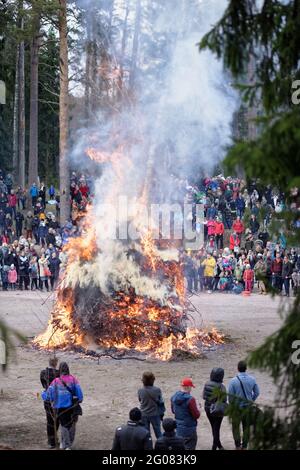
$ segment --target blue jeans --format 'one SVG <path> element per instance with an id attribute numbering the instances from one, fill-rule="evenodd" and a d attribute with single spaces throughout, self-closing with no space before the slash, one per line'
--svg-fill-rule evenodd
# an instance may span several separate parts
<path id="1" fill-rule="evenodd" d="M 143 416 L 142 419 L 143 426 L 150 431 L 150 423 L 152 424 L 153 430 L 155 434 L 156 439 L 157 438 L 161 437 L 162 433 L 161 432 L 161 420 L 160 416 Z"/>

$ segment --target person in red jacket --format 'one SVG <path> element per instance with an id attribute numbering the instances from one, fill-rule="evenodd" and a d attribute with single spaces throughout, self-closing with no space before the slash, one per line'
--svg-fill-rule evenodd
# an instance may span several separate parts
<path id="1" fill-rule="evenodd" d="M 236 220 L 234 221 L 233 225 L 233 229 L 237 234 L 241 236 L 245 231 L 245 227 L 239 216 L 238 216 Z"/>
<path id="2" fill-rule="evenodd" d="M 235 253 L 239 252 L 239 248 L 241 243 L 240 235 L 238 234 L 235 231 L 231 234 L 230 239 L 230 250 L 234 251 Z"/>
<path id="3" fill-rule="evenodd" d="M 87 198 L 89 194 L 89 188 L 86 183 L 82 182 L 81 182 L 79 187 L 79 191 L 80 191 L 83 197 Z"/>
<path id="4" fill-rule="evenodd" d="M 210 218 L 207 222 L 207 229 L 208 237 L 214 236 L 215 234 L 215 227 L 216 223 L 215 220 L 211 219 Z"/>
<path id="5" fill-rule="evenodd" d="M 215 238 L 216 244 L 218 249 L 223 249 L 224 245 L 223 243 L 224 229 L 224 224 L 220 221 L 221 220 L 217 217 L 215 221 Z"/>
<path id="6" fill-rule="evenodd" d="M 246 268 L 244 272 L 243 279 L 245 283 L 245 291 L 249 292 L 251 293 L 253 288 L 254 276 L 254 271 L 252 270 L 250 264 L 246 265 Z"/>
<path id="7" fill-rule="evenodd" d="M 8 203 L 10 211 L 11 217 L 12 217 L 13 213 L 15 218 L 16 218 L 16 213 L 17 197 L 14 191 L 15 190 L 11 190 L 11 192 L 8 196 Z"/>

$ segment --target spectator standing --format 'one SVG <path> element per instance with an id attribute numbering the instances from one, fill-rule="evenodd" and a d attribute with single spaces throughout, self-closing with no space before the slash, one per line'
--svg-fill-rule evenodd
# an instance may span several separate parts
<path id="1" fill-rule="evenodd" d="M 230 238 L 230 247 L 229 245 L 230 250 L 234 252 L 236 254 L 240 253 L 239 252 L 240 247 L 241 243 L 241 239 L 239 234 L 234 231 L 231 235 Z"/>
<path id="2" fill-rule="evenodd" d="M 51 254 L 49 261 L 49 269 L 51 273 L 50 279 L 50 283 L 51 287 L 52 290 L 56 288 L 59 278 L 60 266 L 61 262 L 57 255 L 57 254 L 54 250 Z"/>
<path id="3" fill-rule="evenodd" d="M 13 215 L 15 219 L 16 217 L 16 211 L 17 201 L 17 197 L 14 191 L 15 190 L 11 190 L 11 191 L 8 195 L 8 206 L 10 210 L 11 218 Z"/>
<path id="4" fill-rule="evenodd" d="M 243 275 L 243 279 L 245 284 L 245 291 L 251 293 L 253 288 L 254 276 L 254 272 L 251 268 L 251 264 L 247 264 Z"/>
<path id="5" fill-rule="evenodd" d="M 212 255 L 208 254 L 207 253 L 207 258 L 201 263 L 204 268 L 204 273 L 206 288 L 207 288 L 209 293 L 211 293 L 212 289 L 212 284 L 215 272 L 216 261 Z"/>
<path id="6" fill-rule="evenodd" d="M 50 402 L 56 413 L 61 429 L 61 448 L 65 450 L 70 450 L 74 442 L 76 430 L 76 423 L 78 419 L 78 416 L 75 411 L 77 407 L 74 403 L 74 397 L 76 397 L 78 403 L 81 403 L 83 399 L 83 394 L 79 383 L 76 377 L 70 374 L 69 368 L 67 362 L 62 362 L 59 367 L 59 376 L 53 380 L 47 391 L 43 392 L 42 396 L 44 400 Z"/>
<path id="7" fill-rule="evenodd" d="M 18 211 L 15 218 L 16 222 L 16 234 L 17 238 L 20 238 L 22 236 L 23 230 L 23 225 L 24 217 L 22 213 Z"/>
<path id="8" fill-rule="evenodd" d="M 48 260 L 43 253 L 38 261 L 39 271 L 40 284 L 39 287 L 42 292 L 43 290 L 43 286 L 45 283 L 45 287 L 49 293 L 49 285 L 48 280 L 51 275 L 48 264 Z"/>
<path id="9" fill-rule="evenodd" d="M 293 267 L 292 264 L 289 259 L 288 256 L 285 256 L 283 261 L 282 270 L 282 277 L 283 283 L 285 290 L 285 294 L 288 298 L 290 294 L 290 284 L 293 271 Z"/>
<path id="10" fill-rule="evenodd" d="M 5 215 L 6 211 L 8 200 L 6 193 L 2 191 L 0 191 L 0 211 L 1 209 L 4 213 Z"/>
<path id="11" fill-rule="evenodd" d="M 175 416 L 177 427 L 177 435 L 185 440 L 184 441 L 186 450 L 195 450 L 197 443 L 197 422 L 200 417 L 200 413 L 195 398 L 191 396 L 191 391 L 195 386 L 190 378 L 184 378 L 181 383 L 181 390 L 176 392 L 171 399 L 171 405 L 172 411 Z"/>
<path id="12" fill-rule="evenodd" d="M 32 238 L 33 230 L 33 217 L 32 212 L 28 211 L 25 221 L 26 238 Z"/>
<path id="13" fill-rule="evenodd" d="M 155 446 L 155 450 L 163 452 L 169 451 L 181 452 L 185 450 L 184 439 L 176 435 L 176 429 L 177 425 L 175 420 L 170 418 L 163 419 L 162 425 L 164 432 L 162 436 L 156 441 Z"/>
<path id="14" fill-rule="evenodd" d="M 54 200 L 55 198 L 55 189 L 53 185 L 51 184 L 48 191 L 49 196 L 49 200 Z"/>
<path id="15" fill-rule="evenodd" d="M 236 204 L 237 214 L 240 218 L 244 218 L 243 217 L 245 210 L 245 201 L 243 197 L 239 194 L 236 200 Z"/>
<path id="16" fill-rule="evenodd" d="M 20 255 L 18 260 L 19 274 L 19 289 L 23 291 L 23 284 L 25 290 L 28 290 L 29 282 L 29 261 L 27 256 L 26 256 L 24 251 L 22 251 Z"/>
<path id="17" fill-rule="evenodd" d="M 37 199 L 39 194 L 38 189 L 36 185 L 36 183 L 33 183 L 31 187 L 29 192 L 30 192 L 31 199 L 32 203 L 32 207 L 34 208 L 37 202 Z"/>
<path id="18" fill-rule="evenodd" d="M 39 190 L 39 198 L 41 198 L 41 202 L 42 202 L 43 209 L 45 209 L 46 205 L 46 187 L 44 183 L 45 182 L 42 182 Z"/>
<path id="19" fill-rule="evenodd" d="M 148 450 L 152 450 L 153 446 L 151 436 L 149 430 L 145 428 L 141 422 L 142 414 L 139 408 L 133 408 L 129 414 L 129 420 L 126 425 L 121 426 L 116 429 L 115 435 L 112 447 L 112 451 L 119 451 Z"/>
<path id="20" fill-rule="evenodd" d="M 145 372 L 142 377 L 143 386 L 144 387 L 138 390 L 138 399 L 139 399 L 142 416 L 142 421 L 145 427 L 150 431 L 150 423 L 157 439 L 161 436 L 161 421 L 163 417 L 163 409 L 164 407 L 161 389 L 155 386 L 154 387 L 155 377 L 152 372 Z"/>
<path id="21" fill-rule="evenodd" d="M 11 290 L 15 290 L 16 289 L 17 277 L 17 271 L 14 264 L 13 263 L 10 267 L 10 269 L 8 272 L 8 282 L 11 289 Z"/>
<path id="22" fill-rule="evenodd" d="M 283 264 L 280 252 L 276 252 L 276 258 L 273 260 L 271 270 L 272 268 L 272 283 L 273 287 L 278 293 L 282 291 L 282 272 Z"/>
<path id="23" fill-rule="evenodd" d="M 48 444 L 51 449 L 55 448 L 57 443 L 56 440 L 56 434 L 59 427 L 59 423 L 55 411 L 52 407 L 50 400 L 46 399 L 44 402 L 44 407 L 46 415 L 47 429 Z M 45 393 L 46 394 L 49 387 L 54 380 L 59 376 L 59 372 L 57 369 L 58 359 L 55 357 L 51 357 L 49 360 L 49 367 L 41 371 L 40 376 L 40 380 Z"/>
<path id="24" fill-rule="evenodd" d="M 258 260 L 255 265 L 254 270 L 255 276 L 258 281 L 259 288 L 260 294 L 266 294 L 266 289 L 265 280 L 267 273 L 267 266 L 262 254 L 258 254 L 257 258 Z"/>
<path id="25" fill-rule="evenodd" d="M 255 402 L 259 395 L 259 388 L 254 377 L 248 374 L 247 373 L 247 365 L 245 361 L 240 361 L 238 364 L 238 375 L 230 381 L 228 391 L 230 403 L 237 403 L 240 409 L 242 410 L 251 405 L 252 402 Z M 233 419 L 232 426 L 233 436 L 235 444 L 237 450 L 247 449 L 250 436 L 250 424 L 248 418 L 241 415 L 236 417 Z M 241 436 L 240 428 L 241 424 L 243 429 L 243 435 Z"/>
<path id="26" fill-rule="evenodd" d="M 224 369 L 220 368 L 214 368 L 211 372 L 210 376 L 210 380 L 205 384 L 203 392 L 203 398 L 205 402 L 205 410 L 206 414 L 211 426 L 213 438 L 213 443 L 212 450 L 223 449 L 220 439 L 220 430 L 222 422 L 224 417 L 224 413 L 215 414 L 212 410 L 212 405 L 216 403 L 219 400 L 213 396 L 214 391 L 217 389 L 222 392 L 226 393 L 226 389 L 223 384 L 224 376 Z M 226 394 L 223 399 L 223 403 L 227 403 Z"/>
<path id="27" fill-rule="evenodd" d="M 7 194 L 10 195 L 12 190 L 13 183 L 13 179 L 11 174 L 7 174 L 6 179 L 5 177 L 5 182 L 7 190 Z"/>
<path id="28" fill-rule="evenodd" d="M 40 244 L 44 247 L 46 244 L 46 238 L 48 233 L 48 229 L 44 220 L 40 220 L 42 221 L 39 224 L 39 226 L 37 232 L 37 240 L 38 244 Z"/>
<path id="29" fill-rule="evenodd" d="M 239 216 L 238 216 L 236 220 L 234 222 L 232 227 L 234 232 L 238 234 L 240 239 L 245 231 L 245 227 Z"/>
<path id="30" fill-rule="evenodd" d="M 249 222 L 251 234 L 255 237 L 257 236 L 260 226 L 260 225 L 255 215 L 253 214 L 251 215 L 250 224 Z"/>
<path id="31" fill-rule="evenodd" d="M 37 257 L 33 256 L 30 261 L 29 266 L 29 272 L 31 283 L 30 287 L 32 289 L 30 290 L 38 289 L 38 285 L 39 269 L 37 259 Z"/>
<path id="32" fill-rule="evenodd" d="M 224 245 L 223 236 L 224 238 L 224 224 L 220 221 L 219 217 L 217 217 L 215 223 L 215 237 L 217 249 L 223 249 Z"/>

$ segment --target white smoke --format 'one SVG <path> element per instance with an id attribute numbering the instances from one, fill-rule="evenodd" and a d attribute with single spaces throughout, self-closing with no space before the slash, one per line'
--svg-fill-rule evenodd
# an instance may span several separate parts
<path id="1" fill-rule="evenodd" d="M 82 286 L 94 280 L 105 293 L 109 281 L 112 287 L 133 285 L 138 294 L 151 296 L 165 304 L 170 293 L 154 281 L 141 276 L 138 267 L 124 252 L 124 244 L 116 240 L 103 241 L 105 232 L 115 221 L 111 210 L 103 216 L 103 204 L 116 202 L 120 196 L 126 195 L 131 203 L 146 191 L 149 200 L 169 201 L 169 197 L 177 190 L 170 176 L 171 172 L 183 177 L 194 175 L 202 169 L 207 174 L 224 158 L 227 145 L 231 142 L 231 126 L 233 115 L 238 103 L 236 95 L 230 85 L 230 78 L 224 73 L 222 65 L 209 51 L 199 53 L 198 44 L 203 36 L 223 14 L 228 0 L 185 1 L 175 0 L 181 8 L 174 9 L 174 3 L 168 0 L 161 14 L 152 26 L 152 33 L 161 38 L 165 35 L 171 40 L 168 49 L 157 60 L 161 63 L 156 72 L 153 56 L 148 56 L 144 36 L 140 53 L 140 73 L 137 78 L 137 94 L 135 106 L 124 107 L 121 113 L 109 118 L 99 109 L 96 122 L 91 129 L 84 128 L 80 130 L 72 155 L 73 161 L 81 160 L 88 146 L 92 146 L 97 150 L 114 153 L 121 146 L 118 171 L 109 162 L 102 167 L 102 173 L 95 183 L 95 201 L 96 231 L 101 252 L 91 265 L 80 266 L 69 274 L 68 282 L 74 286 L 78 280 Z M 136 225 L 141 224 L 141 214 L 135 214 Z M 122 222 L 126 222 L 127 214 L 118 214 Z"/>

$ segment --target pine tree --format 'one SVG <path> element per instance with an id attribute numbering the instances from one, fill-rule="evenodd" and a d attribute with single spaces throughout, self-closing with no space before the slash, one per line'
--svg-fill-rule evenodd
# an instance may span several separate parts
<path id="1" fill-rule="evenodd" d="M 254 140 L 237 142 L 229 151 L 225 162 L 228 172 L 233 172 L 239 167 L 243 167 L 249 179 L 259 176 L 261 184 L 271 183 L 285 192 L 289 203 L 293 203 L 294 193 L 299 195 L 300 169 L 300 107 L 292 103 L 293 82 L 300 78 L 300 5 L 298 0 L 292 0 L 285 2 L 274 0 L 264 0 L 261 8 L 257 0 L 231 0 L 223 16 L 211 31 L 201 40 L 200 49 L 208 48 L 224 59 L 224 64 L 230 71 L 235 79 L 245 102 L 249 107 L 256 99 L 262 103 L 264 113 L 259 122 L 261 129 L 260 133 Z M 256 407 L 249 407 L 248 413 L 257 424 L 252 429 L 251 444 L 254 449 L 300 449 L 300 372 L 293 347 L 300 338 L 300 294 L 298 294 L 289 313 L 282 312 L 283 326 L 274 334 L 267 339 L 264 344 L 249 356 L 249 365 L 269 372 L 278 388 L 277 396 L 273 407 L 264 407 L 261 414 Z M 299 246 L 300 234 L 294 225 L 299 213 L 291 209 L 285 213 L 285 227 L 293 246 Z M 253 57 L 255 61 L 255 81 L 250 84 L 238 84 Z M 237 411 L 236 407 L 230 407 L 229 414 L 232 419 Z"/>

